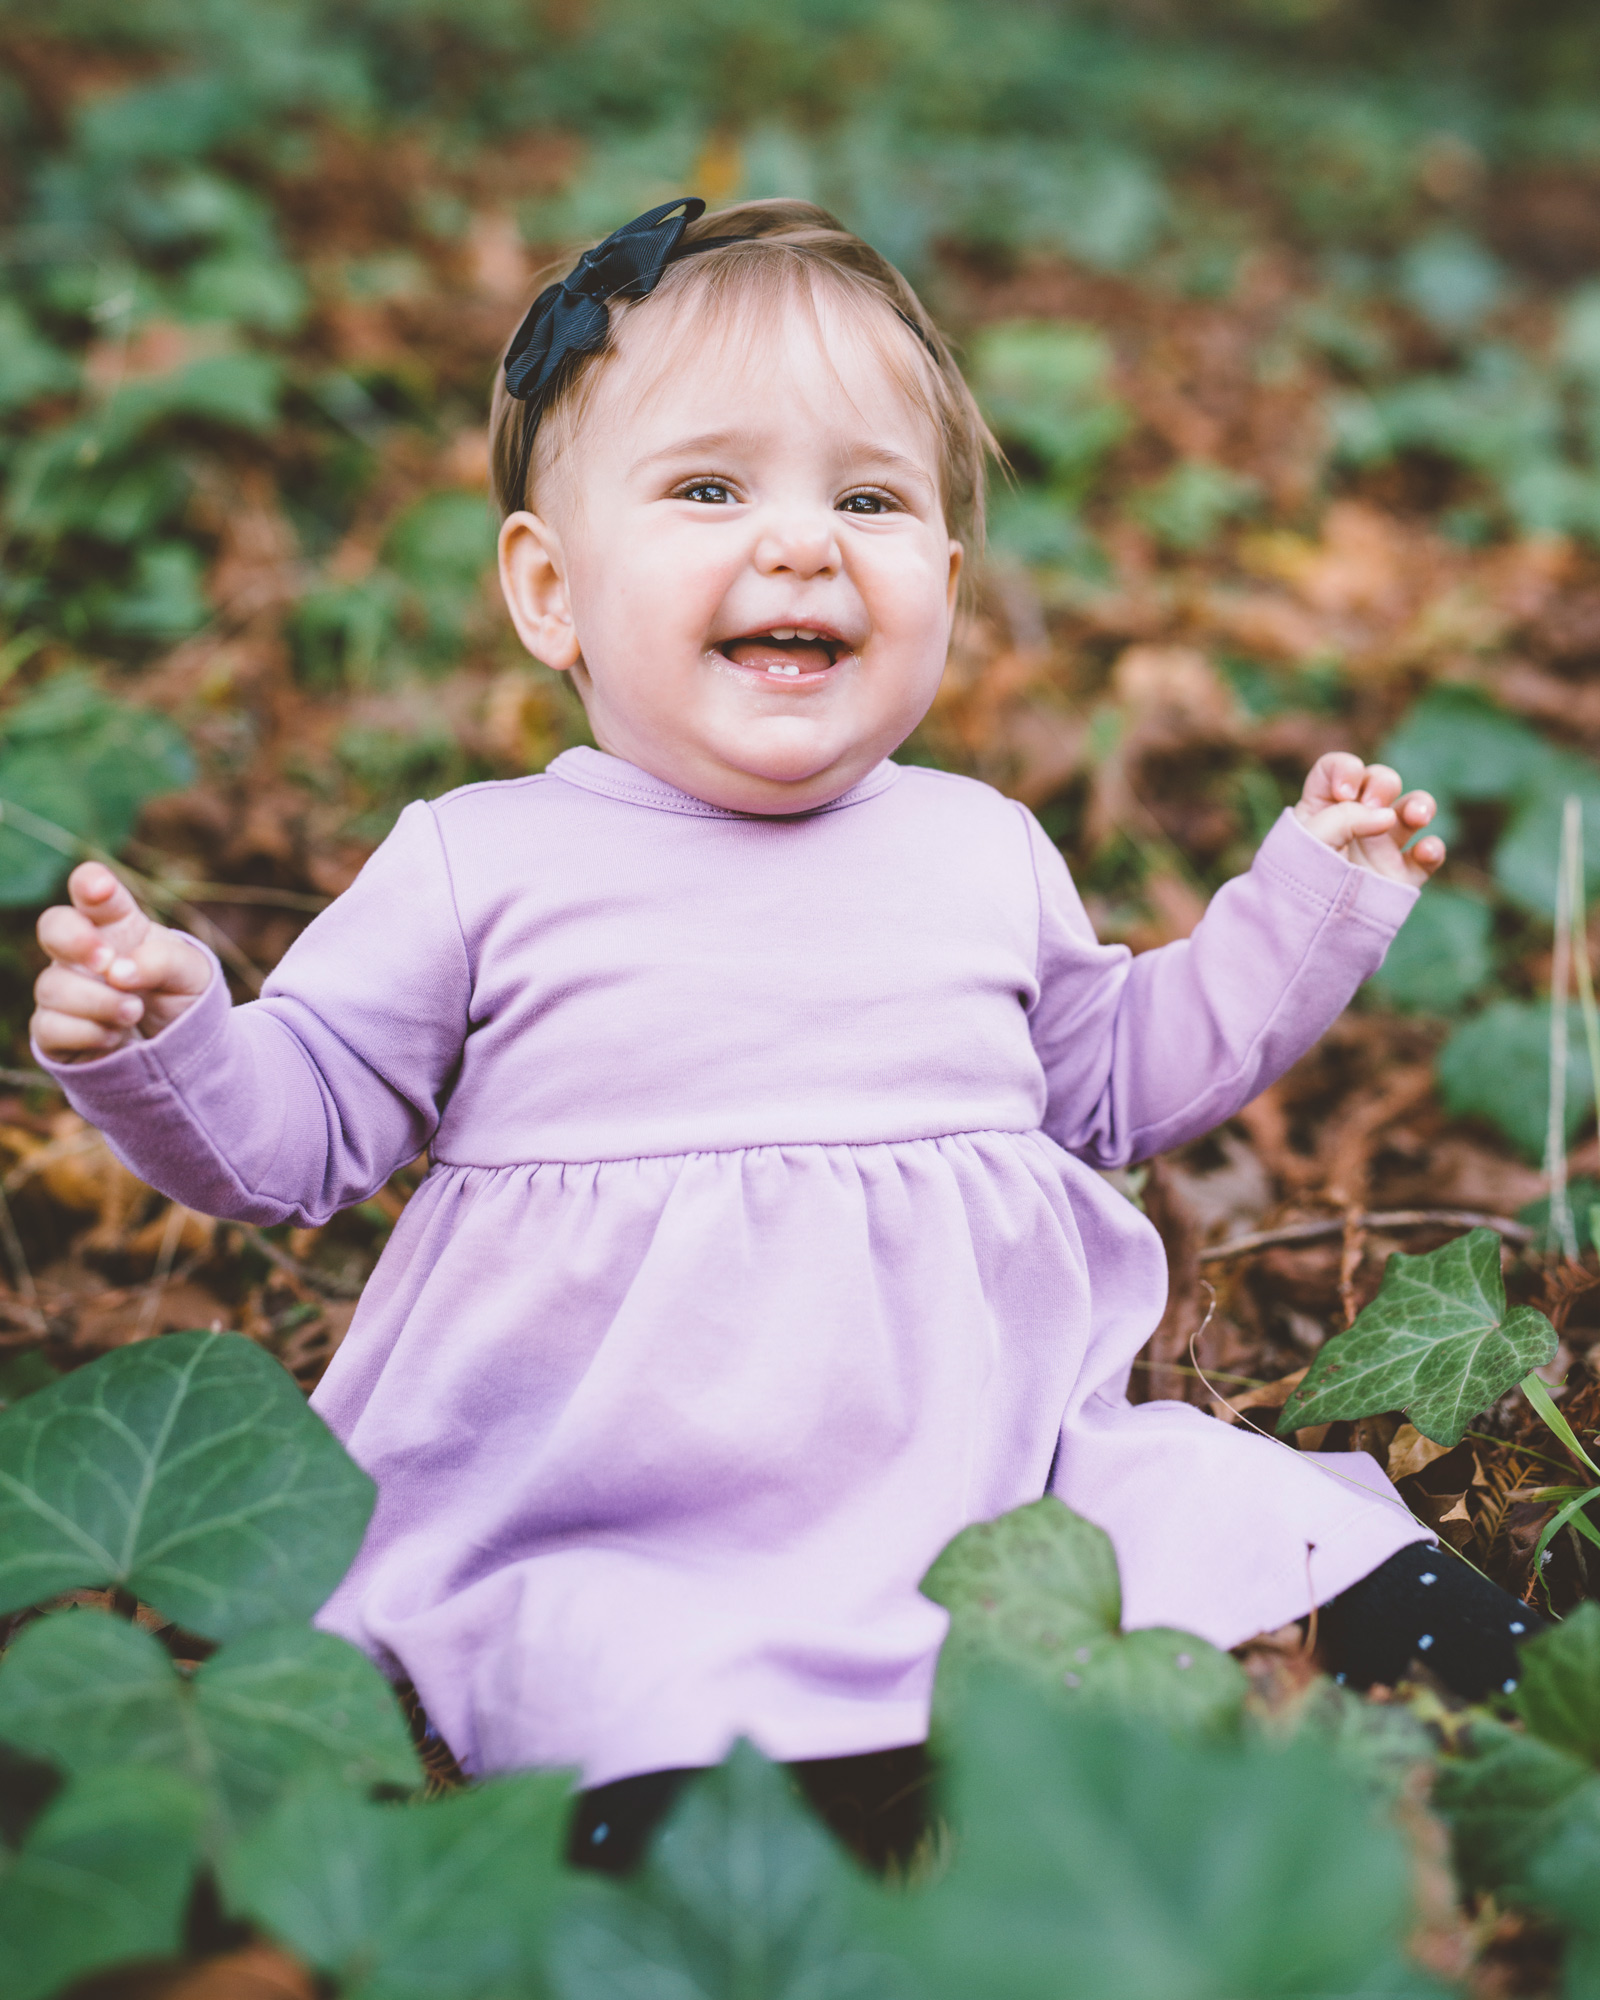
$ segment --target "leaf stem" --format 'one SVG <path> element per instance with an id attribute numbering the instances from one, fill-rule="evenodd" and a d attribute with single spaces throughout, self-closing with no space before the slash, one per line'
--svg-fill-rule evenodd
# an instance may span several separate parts
<path id="1" fill-rule="evenodd" d="M 1519 1442 L 1470 1430 L 1463 1433 L 1463 1439 L 1496 1446 L 1515 1456 L 1534 1459 L 1566 1473 L 1569 1469 L 1564 1462 Z"/>

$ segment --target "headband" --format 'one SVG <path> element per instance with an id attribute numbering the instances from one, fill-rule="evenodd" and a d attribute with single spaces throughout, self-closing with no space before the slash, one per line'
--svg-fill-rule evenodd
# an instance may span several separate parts
<path id="1" fill-rule="evenodd" d="M 576 358 L 600 351 L 607 337 L 610 300 L 648 298 L 669 265 L 693 254 L 761 238 L 740 236 L 707 238 L 685 245 L 681 241 L 685 228 L 703 214 L 707 204 L 697 196 L 675 198 L 631 220 L 586 253 L 568 275 L 539 293 L 507 348 L 504 367 L 506 393 L 528 406 L 521 437 L 521 474 L 515 491 L 525 488 L 534 432 L 541 415 Z M 941 356 L 923 328 L 897 306 L 893 308 L 938 364 Z"/>
<path id="2" fill-rule="evenodd" d="M 507 393 L 537 409 L 547 401 L 570 360 L 602 348 L 608 328 L 607 306 L 613 298 L 644 298 L 654 290 L 667 266 L 680 257 L 732 243 L 738 238 L 712 238 L 681 247 L 684 228 L 703 213 L 707 204 L 698 197 L 680 197 L 634 218 L 584 254 L 568 276 L 539 293 L 510 343 L 504 360 Z"/>

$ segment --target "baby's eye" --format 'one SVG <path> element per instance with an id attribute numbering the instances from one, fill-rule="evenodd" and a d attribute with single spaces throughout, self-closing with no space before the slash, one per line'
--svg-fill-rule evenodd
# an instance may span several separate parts
<path id="1" fill-rule="evenodd" d="M 876 515 L 892 511 L 893 504 L 887 495 L 875 492 L 867 491 L 848 494 L 839 504 L 839 510 L 864 515 Z"/>
<path id="2" fill-rule="evenodd" d="M 713 480 L 698 480 L 679 490 L 678 496 L 701 504 L 716 505 L 732 504 L 733 495 L 725 483 Z"/>

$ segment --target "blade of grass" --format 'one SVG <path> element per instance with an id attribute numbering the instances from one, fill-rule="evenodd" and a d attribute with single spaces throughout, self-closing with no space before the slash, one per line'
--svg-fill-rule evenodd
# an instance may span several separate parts
<path id="1" fill-rule="evenodd" d="M 1568 1526 L 1600 1548 L 1600 1532 L 1582 1510 L 1600 1497 L 1600 1486 L 1579 1495 L 1560 1508 L 1546 1525 L 1535 1547 L 1533 1558 L 1534 1572 L 1549 1603 L 1549 1592 L 1543 1578 L 1543 1565 L 1549 1545 L 1557 1533 Z"/>
<path id="2" fill-rule="evenodd" d="M 1578 800 L 1569 796 L 1565 803 L 1558 865 L 1550 1005 L 1548 1106 L 1545 1169 L 1549 1190 L 1549 1232 L 1565 1258 L 1576 1262 L 1579 1252 L 1567 1187 L 1567 1155 L 1565 1125 L 1568 1048 L 1568 1003 L 1572 950 L 1571 887 L 1573 873 L 1571 856 L 1578 825 Z"/>
<path id="3" fill-rule="evenodd" d="M 1574 821 L 1574 834 L 1568 846 L 1570 873 L 1568 893 L 1572 941 L 1573 966 L 1588 1055 L 1598 1130 L 1600 1126 L 1600 1022 L 1591 970 L 1588 932 L 1581 799 L 1570 797 L 1565 804 Z"/>
<path id="4" fill-rule="evenodd" d="M 1600 1466 L 1587 1454 L 1571 1426 L 1552 1398 L 1546 1385 L 1536 1373 L 1530 1373 L 1520 1384 L 1523 1393 L 1547 1426 L 1589 1471 L 1600 1477 Z"/>

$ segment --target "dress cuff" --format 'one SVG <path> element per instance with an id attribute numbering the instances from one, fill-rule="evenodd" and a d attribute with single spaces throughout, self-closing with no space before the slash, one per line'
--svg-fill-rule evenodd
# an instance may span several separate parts
<path id="1" fill-rule="evenodd" d="M 1286 807 L 1264 841 L 1253 865 L 1302 899 L 1313 898 L 1340 917 L 1372 929 L 1389 941 L 1400 929 L 1418 897 L 1419 889 L 1356 866 L 1308 832 Z"/>
<path id="2" fill-rule="evenodd" d="M 37 1065 L 60 1085 L 71 1107 L 91 1122 L 98 1122 L 97 1111 L 130 1100 L 164 1093 L 173 1084 L 193 1072 L 227 1022 L 232 1003 L 220 963 L 210 949 L 192 936 L 185 940 L 206 957 L 211 971 L 207 987 L 178 1018 L 150 1038 L 137 1038 L 108 1054 L 85 1061 L 61 1062 L 46 1056 L 33 1041 L 29 1043 Z"/>

